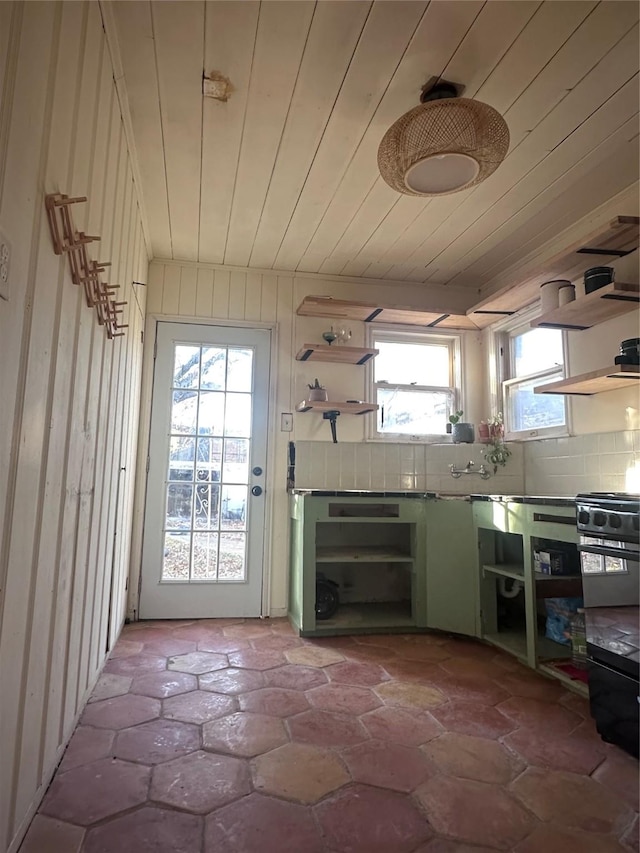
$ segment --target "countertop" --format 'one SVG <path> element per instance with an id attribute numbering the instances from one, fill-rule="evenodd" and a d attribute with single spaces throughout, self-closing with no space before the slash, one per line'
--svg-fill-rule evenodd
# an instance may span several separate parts
<path id="1" fill-rule="evenodd" d="M 461 500 L 502 502 L 506 501 L 527 504 L 575 507 L 575 498 L 571 497 L 507 495 L 465 494 L 441 493 L 433 491 L 389 490 L 341 490 L 292 488 L 291 494 L 330 497 L 400 498 Z"/>
<path id="2" fill-rule="evenodd" d="M 312 489 L 294 488 L 289 491 L 293 494 L 302 495 L 333 497 L 357 497 L 380 498 L 403 498 L 426 499 L 433 499 L 438 497 L 437 492 L 399 491 L 382 491 L 360 490 L 340 490 Z"/>
<path id="3" fill-rule="evenodd" d="M 511 502 L 538 505 L 542 505 L 565 506 L 575 508 L 575 497 L 561 496 L 542 496 L 500 495 L 472 494 L 470 497 L 472 501 L 482 501 Z"/>

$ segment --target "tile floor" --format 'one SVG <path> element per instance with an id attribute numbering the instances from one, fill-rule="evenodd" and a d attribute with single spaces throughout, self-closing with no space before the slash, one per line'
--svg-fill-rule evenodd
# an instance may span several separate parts
<path id="1" fill-rule="evenodd" d="M 600 740 L 589 717 L 587 701 L 523 667 L 507 655 L 478 643 L 437 635 L 382 635 L 300 640 L 285 620 L 209 620 L 193 622 L 150 622 L 126 626 L 85 711 L 20 853 L 466 853 L 501 850 L 522 853 L 611 853 L 638 849 L 638 763 Z"/>

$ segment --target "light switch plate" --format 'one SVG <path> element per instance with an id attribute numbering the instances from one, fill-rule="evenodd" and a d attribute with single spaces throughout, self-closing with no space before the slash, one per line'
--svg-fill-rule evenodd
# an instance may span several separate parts
<path id="1" fill-rule="evenodd" d="M 7 300 L 9 299 L 9 294 L 11 266 L 11 244 L 2 230 L 0 228 L 0 298 Z"/>
<path id="2" fill-rule="evenodd" d="M 286 432 L 293 432 L 293 413 L 281 413 L 281 431 Z"/>

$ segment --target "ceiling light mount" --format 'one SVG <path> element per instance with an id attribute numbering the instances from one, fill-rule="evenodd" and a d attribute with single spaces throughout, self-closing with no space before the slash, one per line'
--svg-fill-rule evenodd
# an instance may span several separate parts
<path id="1" fill-rule="evenodd" d="M 423 88 L 419 105 L 402 116 L 387 131 L 380 144 L 378 152 L 378 165 L 383 179 L 394 189 L 403 194 L 426 197 L 450 194 L 475 185 L 486 179 L 500 164 L 506 155 L 509 144 L 509 132 L 505 121 L 494 108 L 482 102 L 460 97 L 463 88 L 447 81 L 429 81 Z"/>

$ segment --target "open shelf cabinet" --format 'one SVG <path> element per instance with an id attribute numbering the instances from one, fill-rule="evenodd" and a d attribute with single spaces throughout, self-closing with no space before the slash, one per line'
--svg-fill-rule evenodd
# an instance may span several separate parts
<path id="1" fill-rule="evenodd" d="M 378 349 L 347 346 L 323 345 L 305 343 L 296 355 L 296 360 L 301 361 L 309 361 L 333 363 L 340 363 L 358 365 L 363 365 L 379 354 Z"/>
<path id="2" fill-rule="evenodd" d="M 637 382 L 640 377 L 640 367 L 636 365 L 614 365 L 614 366 L 571 377 L 534 388 L 535 394 L 582 395 L 586 396 L 619 389 L 626 387 L 629 382 Z"/>
<path id="3" fill-rule="evenodd" d="M 531 322 L 531 327 L 554 328 L 570 330 L 585 330 L 613 318 L 637 309 L 640 302 L 640 289 L 637 284 L 617 283 L 609 284 L 537 318 Z"/>

